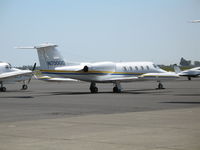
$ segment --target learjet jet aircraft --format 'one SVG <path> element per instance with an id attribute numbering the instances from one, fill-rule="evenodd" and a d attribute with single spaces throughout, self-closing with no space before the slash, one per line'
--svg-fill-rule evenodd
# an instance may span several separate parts
<path id="1" fill-rule="evenodd" d="M 43 75 L 48 77 L 57 78 L 68 78 L 83 81 L 90 82 L 90 89 L 91 93 L 97 93 L 98 89 L 96 83 L 114 83 L 113 92 L 115 93 L 119 93 L 122 91 L 121 82 L 127 82 L 147 80 L 154 80 L 158 82 L 158 89 L 162 89 L 163 85 L 161 81 L 170 79 L 175 79 L 179 77 L 177 74 L 163 70 L 153 63 L 151 62 L 112 62 L 108 61 L 104 62 L 86 63 L 81 63 L 77 64 L 67 63 L 63 58 L 60 53 L 57 49 L 55 44 L 45 43 L 47 44 L 42 44 L 38 46 L 30 47 L 17 47 L 23 49 L 37 49 L 40 65 L 40 70 Z"/>

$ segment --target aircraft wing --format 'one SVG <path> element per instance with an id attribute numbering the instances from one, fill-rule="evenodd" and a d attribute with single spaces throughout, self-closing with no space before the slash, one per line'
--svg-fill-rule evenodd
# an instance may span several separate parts
<path id="1" fill-rule="evenodd" d="M 32 71 L 28 70 L 17 70 L 19 71 L 15 71 L 3 73 L 0 74 L 0 80 L 2 80 L 15 77 L 19 76 L 28 75 L 32 75 Z"/>
<path id="2" fill-rule="evenodd" d="M 139 79 L 139 78 L 135 76 L 133 77 L 122 77 L 112 78 L 108 80 L 110 81 L 115 81 L 128 82 L 135 81 Z"/>
<path id="3" fill-rule="evenodd" d="M 162 73 L 147 73 L 140 76 L 139 75 L 139 79 L 156 80 L 162 80 L 175 79 L 179 78 L 179 75 L 174 72 L 164 72 Z"/>
<path id="4" fill-rule="evenodd" d="M 122 82 L 132 82 L 137 81 L 152 80 L 166 80 L 171 79 L 169 80 L 179 78 L 179 75 L 175 74 L 177 73 L 171 72 L 165 72 L 163 73 L 149 73 L 143 74 L 139 76 L 130 76 L 126 77 L 128 76 L 118 77 L 110 78 L 106 80 L 103 81 L 108 82 L 113 82 L 117 81 Z"/>
<path id="5" fill-rule="evenodd" d="M 58 78 L 47 76 L 43 76 L 37 77 L 39 76 L 34 76 L 36 79 L 49 82 L 75 82 L 79 80 L 68 78 Z"/>

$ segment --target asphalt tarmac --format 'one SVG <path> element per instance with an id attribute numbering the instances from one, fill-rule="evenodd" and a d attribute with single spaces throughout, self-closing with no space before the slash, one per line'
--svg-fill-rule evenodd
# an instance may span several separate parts
<path id="1" fill-rule="evenodd" d="M 112 93 L 113 84 L 97 84 L 100 93 L 94 94 L 89 93 L 89 83 L 81 82 L 55 83 L 49 83 L 36 80 L 32 80 L 27 91 L 20 90 L 21 86 L 20 84 L 14 84 L 6 85 L 8 91 L 0 93 L 0 122 L 24 121 L 29 120 L 34 120 L 52 118 L 57 118 L 86 115 L 97 114 L 111 114 L 133 112 L 140 112 L 156 110 L 188 108 L 193 107 L 200 107 L 200 79 L 194 79 L 191 82 L 183 78 L 177 81 L 169 81 L 163 83 L 166 89 L 160 90 L 156 89 L 158 83 L 150 81 L 144 82 L 122 83 L 123 93 Z"/>
<path id="2" fill-rule="evenodd" d="M 80 82 L 58 83 L 48 83 L 36 80 L 32 80 L 27 91 L 20 91 L 21 84 L 11 84 L 7 86 L 7 92 L 0 93 L 0 150 L 9 150 L 13 149 L 18 150 L 67 150 L 123 150 L 186 150 L 190 149 L 195 150 L 200 150 L 200 79 L 195 79 L 191 81 L 181 79 L 176 81 L 170 81 L 163 84 L 167 89 L 159 90 L 156 89 L 158 83 L 152 82 L 135 82 L 122 84 L 124 91 L 121 93 L 112 93 L 112 84 L 98 84 L 99 93 L 93 95 L 89 91 L 89 83 Z"/>

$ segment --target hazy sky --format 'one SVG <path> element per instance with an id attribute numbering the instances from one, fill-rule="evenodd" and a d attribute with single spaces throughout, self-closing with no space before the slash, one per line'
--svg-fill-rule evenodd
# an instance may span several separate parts
<path id="1" fill-rule="evenodd" d="M 59 49 L 67 61 L 89 62 L 90 61 L 152 61 L 158 64 L 169 64 L 178 63 L 182 56 L 187 59 L 200 60 L 200 23 L 188 23 L 189 20 L 200 19 L 200 0 L 70 0 L 0 0 L 0 53 L 1 51 L 0 60 L 8 62 L 15 66 L 30 65 L 38 61 L 37 55 L 35 50 L 22 50 L 14 49 L 15 46 L 32 46 L 47 42 L 53 43 L 59 45 Z"/>

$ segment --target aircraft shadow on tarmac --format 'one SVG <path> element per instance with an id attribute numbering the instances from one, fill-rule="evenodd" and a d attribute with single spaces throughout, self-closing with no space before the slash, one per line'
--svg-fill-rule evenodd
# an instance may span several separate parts
<path id="1" fill-rule="evenodd" d="M 89 95 L 93 94 L 91 95 L 96 94 L 94 95 L 99 94 L 155 94 L 159 93 L 159 94 L 163 93 L 167 93 L 170 91 L 159 90 L 159 91 L 155 89 L 140 89 L 138 90 L 125 90 L 120 93 L 113 93 L 112 91 L 104 92 L 104 91 L 96 93 L 84 92 L 65 92 L 67 91 L 61 92 L 49 92 L 46 94 L 50 93 L 52 95 Z"/>
<path id="2" fill-rule="evenodd" d="M 17 93 L 18 95 L 9 96 L 11 95 L 5 96 L 1 96 L 0 98 L 10 98 L 25 99 L 29 99 L 37 97 L 53 96 L 60 95 L 91 95 L 108 94 L 112 94 L 116 95 L 121 94 L 153 94 L 157 95 L 169 93 L 171 91 L 165 90 L 149 89 L 139 89 L 135 90 L 125 90 L 120 93 L 114 93 L 111 91 L 104 91 L 96 93 L 86 92 L 75 92 L 69 91 L 53 92 L 45 92 L 33 93 L 32 95 L 31 91 L 25 91 L 27 92 L 25 93 L 29 95 L 19 95 L 20 91 L 9 91 L 6 93 L 10 92 L 8 93 Z M 25 92 L 21 93 L 24 94 L 24 93 Z"/>
<path id="3" fill-rule="evenodd" d="M 1 98 L 16 98 L 23 99 L 34 98 L 34 96 L 3 96 L 5 97 L 0 97 Z"/>
<path id="4" fill-rule="evenodd" d="M 200 94 L 177 94 L 174 96 L 200 96 Z"/>
<path id="5" fill-rule="evenodd" d="M 199 104 L 200 104 L 200 102 L 188 101 L 190 102 L 182 101 L 172 101 L 174 102 L 171 101 L 169 102 L 162 102 L 160 103 L 165 103 L 178 104 L 196 104 L 194 105 Z"/>

